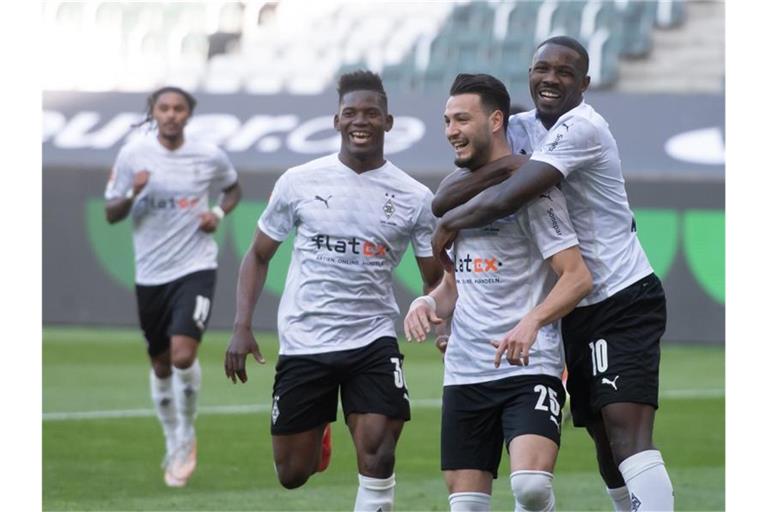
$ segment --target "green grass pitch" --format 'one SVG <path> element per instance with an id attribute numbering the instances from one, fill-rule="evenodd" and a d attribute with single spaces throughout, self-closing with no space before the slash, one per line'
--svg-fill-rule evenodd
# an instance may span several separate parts
<path id="1" fill-rule="evenodd" d="M 341 413 L 333 428 L 334 450 L 329 470 L 314 476 L 303 488 L 290 491 L 280 488 L 273 470 L 269 429 L 269 407 L 277 344 L 275 334 L 263 334 L 258 338 L 268 363 L 262 368 L 249 358 L 249 383 L 234 385 L 223 374 L 223 356 L 228 337 L 226 332 L 209 332 L 200 350 L 204 382 L 197 423 L 199 468 L 185 489 L 165 488 L 160 467 L 163 448 L 161 428 L 152 413 L 148 389 L 149 366 L 137 330 L 45 328 L 43 346 L 43 509 L 55 510 L 352 510 L 358 481 L 352 446 Z M 655 427 L 655 443 L 662 452 L 675 489 L 677 510 L 725 510 L 724 348 L 665 345 L 662 353 L 661 404 Z M 413 405 L 412 420 L 406 425 L 397 450 L 396 510 L 447 510 L 447 494 L 439 468 L 439 443 L 442 361 L 432 344 L 403 344 L 407 381 Z M 598 474 L 590 440 L 584 431 L 566 424 L 554 481 L 558 510 L 612 510 Z M 504 459 L 494 489 L 492 506 L 496 511 L 514 508 L 507 477 L 509 463 Z M 93 413 L 91 418 L 71 413 Z"/>

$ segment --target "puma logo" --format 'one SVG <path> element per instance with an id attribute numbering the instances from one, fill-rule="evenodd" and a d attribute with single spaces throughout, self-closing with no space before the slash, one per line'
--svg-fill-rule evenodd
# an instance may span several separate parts
<path id="1" fill-rule="evenodd" d="M 617 389 L 616 382 L 619 377 L 619 375 L 617 375 L 612 381 L 604 377 L 602 379 L 601 383 L 603 384 L 607 384 L 611 385 L 617 392 Z"/>
<path id="2" fill-rule="evenodd" d="M 315 198 L 316 199 L 324 203 L 328 209 L 329 207 L 328 201 L 332 196 L 333 195 L 329 195 L 328 198 L 325 199 L 321 197 L 318 195 L 316 195 Z"/>

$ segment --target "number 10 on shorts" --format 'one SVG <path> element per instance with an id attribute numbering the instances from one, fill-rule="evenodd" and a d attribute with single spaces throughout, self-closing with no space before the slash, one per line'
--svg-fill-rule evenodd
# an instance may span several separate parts
<path id="1" fill-rule="evenodd" d="M 605 339 L 601 339 L 589 343 L 591 353 L 593 376 L 597 375 L 599 373 L 603 373 L 607 370 L 608 366 L 607 343 Z"/>

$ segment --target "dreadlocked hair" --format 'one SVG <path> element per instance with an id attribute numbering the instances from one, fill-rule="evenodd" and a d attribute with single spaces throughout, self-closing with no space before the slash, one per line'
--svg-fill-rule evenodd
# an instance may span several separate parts
<path id="1" fill-rule="evenodd" d="M 188 92 L 178 87 L 172 86 L 166 86 L 156 90 L 150 94 L 147 98 L 145 117 L 141 122 L 131 125 L 133 129 L 148 123 L 151 125 L 153 118 L 152 114 L 155 104 L 160 96 L 166 93 L 176 93 L 184 97 L 189 107 L 190 115 L 193 113 L 197 102 L 195 98 Z"/>

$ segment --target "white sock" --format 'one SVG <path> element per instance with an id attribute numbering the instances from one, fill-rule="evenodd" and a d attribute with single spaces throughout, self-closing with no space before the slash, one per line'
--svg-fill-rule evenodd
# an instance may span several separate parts
<path id="1" fill-rule="evenodd" d="M 615 512 L 631 512 L 631 504 L 628 489 L 626 485 L 621 487 L 612 489 L 606 487 L 607 492 L 612 501 Z"/>
<path id="2" fill-rule="evenodd" d="M 555 510 L 555 497 L 553 491 L 552 483 L 553 475 L 545 471 L 523 470 L 511 473 L 510 478 L 510 483 L 516 502 L 515 512 L 551 512 Z"/>
<path id="3" fill-rule="evenodd" d="M 189 439 L 195 435 L 194 424 L 197 407 L 197 400 L 201 385 L 201 370 L 197 358 L 192 365 L 185 369 L 173 367 L 173 389 L 176 401 L 176 405 L 178 413 L 178 425 L 177 436 L 180 441 Z"/>
<path id="4" fill-rule="evenodd" d="M 491 495 L 479 492 L 457 492 L 449 495 L 450 512 L 486 512 L 490 511 Z"/>
<path id="5" fill-rule="evenodd" d="M 150 369 L 150 387 L 151 397 L 155 407 L 155 411 L 163 429 L 165 439 L 166 453 L 171 454 L 174 450 L 176 446 L 176 433 L 178 421 L 173 392 L 173 382 L 171 376 L 163 379 L 156 376 L 154 370 Z"/>
<path id="6" fill-rule="evenodd" d="M 630 494 L 631 509 L 636 512 L 647 511 L 672 511 L 674 507 L 674 497 L 672 485 L 659 450 L 647 450 L 631 456 L 622 462 L 618 467 L 623 477 Z"/>
<path id="7" fill-rule="evenodd" d="M 354 506 L 354 511 L 367 512 L 374 512 L 378 511 L 387 512 L 393 511 L 395 490 L 395 476 L 394 473 L 389 477 L 384 479 L 379 479 L 358 474 L 359 484 L 356 500 Z"/>

